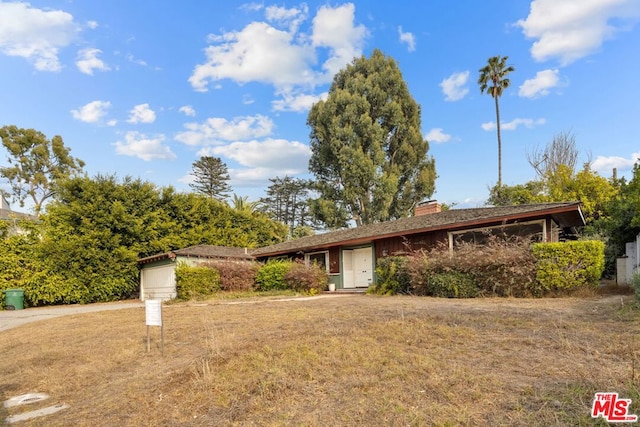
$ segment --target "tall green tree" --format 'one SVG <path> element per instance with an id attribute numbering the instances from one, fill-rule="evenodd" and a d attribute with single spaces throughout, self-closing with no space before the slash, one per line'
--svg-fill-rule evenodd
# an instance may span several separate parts
<path id="1" fill-rule="evenodd" d="M 229 195 L 231 188 L 228 183 L 230 178 L 228 172 L 227 166 L 220 158 L 208 156 L 203 156 L 192 164 L 192 173 L 194 177 L 194 182 L 189 185 L 197 192 L 218 200 L 225 200 Z"/>
<path id="2" fill-rule="evenodd" d="M 320 101 L 311 108 L 307 122 L 311 129 L 310 136 L 312 154 L 308 168 L 316 177 L 315 185 L 320 197 L 312 202 L 312 211 L 317 218 L 332 228 L 342 227 L 353 221 L 358 226 L 408 216 L 418 202 L 433 195 L 435 187 L 435 160 L 427 154 L 429 146 L 421 132 L 421 109 L 412 97 L 395 60 L 376 49 L 370 57 L 357 58 L 335 75 L 326 101 Z"/>
<path id="3" fill-rule="evenodd" d="M 266 197 L 260 199 L 263 211 L 272 219 L 283 223 L 288 226 L 290 235 L 294 236 L 294 230 L 298 227 L 310 227 L 315 225 L 309 210 L 309 194 L 311 187 L 311 183 L 307 180 L 286 176 L 283 178 L 278 177 L 270 179 L 271 185 L 267 188 Z"/>
<path id="4" fill-rule="evenodd" d="M 36 216 L 39 215 L 45 202 L 54 196 L 56 189 L 56 183 L 63 179 L 82 173 L 84 162 L 70 155 L 70 149 L 64 145 L 63 139 L 59 136 L 55 136 L 50 140 L 41 132 L 34 129 L 23 129 L 12 125 L 0 128 L 0 138 L 8 154 L 7 159 L 9 166 L 0 167 L 0 175 L 9 181 L 14 198 L 20 202 L 20 206 L 24 206 L 25 200 L 31 198 Z"/>
<path id="5" fill-rule="evenodd" d="M 498 145 L 498 187 L 502 186 L 502 152 L 501 129 L 500 118 L 499 99 L 502 95 L 504 90 L 510 86 L 510 81 L 507 75 L 516 69 L 512 66 L 507 66 L 508 56 L 495 56 L 489 58 L 487 64 L 479 70 L 480 74 L 478 81 L 481 93 L 485 92 L 495 99 L 496 125 Z"/>

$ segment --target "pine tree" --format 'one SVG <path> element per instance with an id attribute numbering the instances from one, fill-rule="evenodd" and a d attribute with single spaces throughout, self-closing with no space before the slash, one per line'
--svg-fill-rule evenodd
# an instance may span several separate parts
<path id="1" fill-rule="evenodd" d="M 194 162 L 192 166 L 193 170 L 194 182 L 189 185 L 197 192 L 218 200 L 223 201 L 230 195 L 231 187 L 227 184 L 230 178 L 228 172 L 226 164 L 220 158 L 208 156 L 203 156 L 198 161 Z"/>

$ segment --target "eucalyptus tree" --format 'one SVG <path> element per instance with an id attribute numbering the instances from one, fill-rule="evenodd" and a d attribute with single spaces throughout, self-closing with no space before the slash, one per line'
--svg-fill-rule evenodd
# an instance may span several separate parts
<path id="1" fill-rule="evenodd" d="M 3 145 L 7 152 L 7 158 L 8 166 L 0 167 L 0 175 L 9 182 L 13 196 L 23 206 L 27 198 L 31 199 L 36 216 L 39 215 L 45 202 L 56 194 L 56 184 L 62 180 L 83 173 L 84 162 L 70 155 L 70 148 L 65 146 L 62 137 L 56 136 L 49 140 L 43 133 L 34 129 L 23 129 L 12 125 L 0 128 L 0 137 Z"/>
<path id="2" fill-rule="evenodd" d="M 369 59 L 363 56 L 354 60 L 335 75 L 327 99 L 315 103 L 309 113 L 307 123 L 311 129 L 310 135 L 312 156 L 308 167 L 315 176 L 315 188 L 320 197 L 312 201 L 312 210 L 315 216 L 331 228 L 341 227 L 353 222 L 358 226 L 408 216 L 418 202 L 433 195 L 436 175 L 434 159 L 427 154 L 429 145 L 421 133 L 421 108 L 412 97 L 395 60 L 376 49 Z"/>
<path id="3" fill-rule="evenodd" d="M 515 71 L 514 67 L 506 64 L 508 60 L 508 56 L 495 56 L 489 58 L 487 64 L 479 70 L 480 74 L 478 81 L 481 93 L 485 92 L 494 98 L 496 114 L 496 125 L 498 145 L 498 187 L 502 186 L 502 148 L 500 118 L 499 99 L 502 95 L 504 90 L 510 86 L 510 81 L 507 77 L 509 73 Z"/>

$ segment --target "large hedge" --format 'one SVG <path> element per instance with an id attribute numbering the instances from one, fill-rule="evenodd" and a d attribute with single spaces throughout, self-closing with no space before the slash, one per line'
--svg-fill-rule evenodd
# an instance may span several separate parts
<path id="1" fill-rule="evenodd" d="M 553 292 L 564 292 L 597 285 L 604 268 L 604 244 L 599 241 L 580 241 L 560 243 L 541 243 L 532 245 L 529 241 L 520 239 L 504 240 L 491 237 L 486 245 L 460 244 L 452 255 L 445 246 L 403 257 L 392 256 L 379 259 L 377 265 L 377 283 L 370 288 L 371 293 L 384 294 L 409 293 L 419 295 L 442 297 L 510 296 L 520 297 L 543 296 Z"/>
<path id="2" fill-rule="evenodd" d="M 286 237 L 287 227 L 268 218 L 263 214 L 238 211 L 221 202 L 193 193 L 177 193 L 172 187 L 160 188 L 151 183 L 128 177 L 120 180 L 114 176 L 98 176 L 94 178 L 79 177 L 58 183 L 56 196 L 36 223 L 25 224 L 21 227 L 29 232 L 25 235 L 9 236 L 7 227 L 0 227 L 0 289 L 24 288 L 26 305 L 38 305 L 101 302 L 128 298 L 136 295 L 138 288 L 138 258 L 198 244 L 244 247 L 258 247 L 280 242 Z"/>
<path id="3" fill-rule="evenodd" d="M 534 244 L 532 250 L 536 260 L 536 279 L 541 288 L 546 291 L 569 290 L 584 287 L 596 287 L 604 270 L 605 260 L 604 250 L 605 246 L 604 242 L 591 240 L 592 241 L 576 241 L 561 243 L 542 243 Z"/>

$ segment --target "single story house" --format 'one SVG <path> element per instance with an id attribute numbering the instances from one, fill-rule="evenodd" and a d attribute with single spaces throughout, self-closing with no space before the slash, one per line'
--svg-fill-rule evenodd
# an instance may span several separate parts
<path id="1" fill-rule="evenodd" d="M 526 236 L 545 242 L 555 242 L 575 237 L 577 227 L 586 225 L 578 202 L 532 204 L 513 206 L 442 210 L 436 201 L 428 201 L 417 206 L 413 216 L 390 221 L 318 234 L 255 249 L 212 247 L 211 251 L 215 258 L 237 259 L 241 255 L 245 260 L 254 259 L 260 261 L 281 258 L 297 258 L 324 266 L 328 272 L 330 281 L 338 289 L 365 289 L 374 283 L 376 260 L 385 256 L 423 249 L 429 249 L 439 244 L 446 244 L 453 251 L 456 245 L 462 241 L 481 243 L 487 237 L 487 233 Z M 196 262 L 209 259 L 201 254 L 196 256 L 194 252 L 205 251 L 206 246 L 200 246 L 157 255 L 139 260 L 141 271 L 141 298 L 175 298 L 175 262 L 184 258 Z M 149 291 L 157 286 L 150 283 L 162 284 L 163 294 Z M 190 258 L 182 251 L 192 252 Z"/>
<path id="2" fill-rule="evenodd" d="M 140 300 L 154 299 L 167 300 L 177 297 L 176 289 L 175 268 L 179 261 L 191 265 L 219 259 L 242 261 L 253 261 L 254 257 L 244 248 L 204 245 L 198 245 L 143 258 L 137 261 L 140 268 Z"/>
<path id="3" fill-rule="evenodd" d="M 376 260 L 382 257 L 414 250 L 429 249 L 438 244 L 447 244 L 452 251 L 459 241 L 482 242 L 489 232 L 495 234 L 529 236 L 543 242 L 555 242 L 575 236 L 576 228 L 586 224 L 578 202 L 536 204 L 500 207 L 441 210 L 438 202 L 430 201 L 419 205 L 411 217 L 319 234 L 288 241 L 250 251 L 259 260 L 266 260 L 280 257 L 303 258 L 308 262 L 315 262 L 326 267 L 331 282 L 338 289 L 368 288 L 374 281 Z"/>

